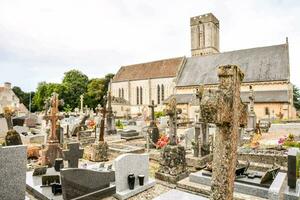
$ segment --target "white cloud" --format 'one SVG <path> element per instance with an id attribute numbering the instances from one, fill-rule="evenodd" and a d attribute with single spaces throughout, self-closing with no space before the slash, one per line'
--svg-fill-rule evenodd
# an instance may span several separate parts
<path id="1" fill-rule="evenodd" d="M 300 73 L 299 67 L 300 62 L 296 53 L 300 51 L 300 29 L 299 25 L 300 17 L 300 4 L 298 0 L 290 1 L 270 0 L 266 1 L 252 0 L 207 1 L 191 0 L 187 1 L 177 0 L 154 0 L 150 1 L 142 0 L 59 0 L 46 1 L 34 0 L 2 0 L 0 4 L 0 80 L 9 81 L 27 90 L 34 90 L 38 81 L 60 81 L 65 71 L 76 67 L 91 77 L 102 76 L 110 72 L 116 73 L 121 65 L 143 62 L 164 58 L 190 55 L 190 40 L 189 17 L 210 12 L 214 13 L 220 19 L 220 29 L 221 50 L 225 51 L 285 43 L 285 37 L 289 36 L 290 48 L 291 81 L 300 87 L 300 80 L 296 78 Z"/>

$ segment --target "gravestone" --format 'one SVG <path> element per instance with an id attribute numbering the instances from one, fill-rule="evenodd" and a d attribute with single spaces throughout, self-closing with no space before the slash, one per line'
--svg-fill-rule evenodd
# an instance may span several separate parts
<path id="1" fill-rule="evenodd" d="M 181 109 L 177 109 L 177 105 L 175 96 L 173 96 L 168 103 L 167 109 L 164 110 L 169 117 L 169 143 L 165 146 L 161 152 L 161 156 L 159 164 L 159 169 L 155 174 L 155 178 L 176 184 L 176 182 L 188 176 L 187 165 L 185 156 L 186 156 L 185 148 L 177 143 L 178 138 L 177 137 L 177 114 L 181 113 Z"/>
<path id="2" fill-rule="evenodd" d="M 156 124 L 155 120 L 155 116 L 154 107 L 155 109 L 156 105 L 154 105 L 154 100 L 152 100 L 152 104 L 148 106 L 151 110 L 151 120 L 150 125 L 147 132 L 148 133 L 148 137 L 149 137 L 151 141 L 150 142 L 150 146 L 151 148 L 155 148 L 159 138 L 159 130 Z"/>
<path id="3" fill-rule="evenodd" d="M 84 150 L 80 148 L 80 143 L 72 142 L 74 143 L 69 143 L 67 144 L 68 148 L 67 150 L 63 150 L 63 158 L 68 161 L 68 167 L 71 168 L 78 168 L 78 160 L 83 157 L 83 152 Z"/>
<path id="4" fill-rule="evenodd" d="M 13 200 L 11 199 L 21 200 L 25 199 L 26 179 L 26 173 L 27 155 L 26 151 L 27 147 L 23 145 L 17 145 L 19 146 L 0 147 L 0 170 L 1 168 L 0 177 L 0 189 L 1 187 L 0 198 L 2 200 Z"/>
<path id="5" fill-rule="evenodd" d="M 109 85 L 108 90 L 107 103 L 107 107 L 106 124 L 106 133 L 109 135 L 118 133 L 117 132 L 117 131 L 115 127 L 114 121 L 114 117 L 112 108 L 111 103 L 112 103 L 111 88 L 111 79 Z"/>
<path id="6" fill-rule="evenodd" d="M 195 138 L 195 129 L 193 128 L 187 128 L 186 130 L 185 128 L 184 135 L 185 148 L 187 149 L 191 149 L 193 147 L 193 143 Z"/>
<path id="7" fill-rule="evenodd" d="M 290 148 L 288 151 L 288 186 L 291 188 L 296 188 L 297 178 L 297 174 L 299 177 L 299 166 L 297 162 L 297 155 L 299 154 L 299 150 L 296 148 Z"/>
<path id="8" fill-rule="evenodd" d="M 76 198 L 81 199 L 98 200 L 110 195 L 115 194 L 116 186 L 111 184 L 114 180 L 114 171 L 98 171 L 87 169 L 72 168 L 74 169 L 62 169 L 60 175 L 61 173 L 62 191 L 64 199 L 72 199 Z"/>
<path id="9" fill-rule="evenodd" d="M 155 185 L 155 180 L 149 178 L 149 155 L 145 154 L 123 154 L 116 158 L 114 162 L 115 172 L 115 176 L 116 192 L 115 197 L 122 200 L 128 198 L 146 190 Z M 134 174 L 135 180 L 134 189 L 132 190 L 129 189 L 128 178 L 129 174 Z M 139 185 L 138 176 L 139 175 L 144 175 L 144 185 Z"/>
<path id="10" fill-rule="evenodd" d="M 38 176 L 46 174 L 47 170 L 47 166 L 42 166 L 34 168 L 33 175 L 34 176 Z"/>

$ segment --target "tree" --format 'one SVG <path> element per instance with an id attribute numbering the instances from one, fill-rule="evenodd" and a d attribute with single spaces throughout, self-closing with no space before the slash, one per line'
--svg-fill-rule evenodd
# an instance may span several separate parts
<path id="1" fill-rule="evenodd" d="M 30 108 L 30 99 L 32 100 L 35 94 L 34 92 L 24 92 L 20 87 L 16 86 L 15 85 L 12 89 L 16 96 L 19 98 L 20 102 L 21 103 L 25 105 L 29 110 Z M 31 111 L 34 112 L 36 111 L 36 106 L 35 108 L 34 104 L 31 104 Z"/>
<path id="2" fill-rule="evenodd" d="M 296 110 L 300 110 L 300 92 L 299 88 L 297 88 L 294 84 L 293 87 L 293 102 L 296 109 Z"/>
<path id="3" fill-rule="evenodd" d="M 88 81 L 88 77 L 84 74 L 81 72 L 77 70 L 70 70 L 64 74 L 64 78 L 63 79 L 62 84 L 64 87 L 65 94 L 63 97 L 66 106 L 67 105 L 68 105 L 73 109 L 80 106 L 80 95 L 85 94 L 87 90 Z"/>
<path id="4" fill-rule="evenodd" d="M 63 85 L 61 84 L 56 83 L 52 83 L 40 82 L 37 87 L 36 92 L 33 98 L 33 104 L 36 108 L 36 109 L 40 111 L 44 109 L 45 104 L 45 100 L 47 100 L 53 93 L 54 92 L 58 93 L 59 97 L 63 99 L 65 95 L 65 89 Z"/>
<path id="5" fill-rule="evenodd" d="M 96 78 L 90 80 L 88 85 L 87 86 L 87 91 L 84 98 L 84 103 L 89 106 L 88 107 L 92 108 L 96 108 L 97 106 L 100 102 L 103 97 L 104 93 L 105 79 L 103 78 Z"/>

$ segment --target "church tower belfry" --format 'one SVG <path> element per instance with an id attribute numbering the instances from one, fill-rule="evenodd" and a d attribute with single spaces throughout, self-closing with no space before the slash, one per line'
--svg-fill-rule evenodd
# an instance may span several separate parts
<path id="1" fill-rule="evenodd" d="M 193 17 L 190 18 L 191 38 L 191 52 L 192 56 L 199 56 L 213 54 L 215 53 L 219 53 L 219 21 L 212 13 L 208 13 L 208 14 L 201 15 Z"/>

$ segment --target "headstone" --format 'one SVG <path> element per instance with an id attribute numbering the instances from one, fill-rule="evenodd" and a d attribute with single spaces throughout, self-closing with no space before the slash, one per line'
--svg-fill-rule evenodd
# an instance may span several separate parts
<path id="1" fill-rule="evenodd" d="M 156 106 L 155 104 L 154 106 L 154 102 L 152 99 L 152 104 L 148 106 L 151 110 L 151 120 L 150 125 L 147 132 L 148 134 L 148 136 L 151 141 L 151 145 L 150 145 L 152 148 L 156 147 L 156 143 L 158 142 L 159 136 L 159 130 L 156 124 L 155 118 L 155 114 L 154 109 Z M 149 145 L 149 142 L 147 138 L 147 144 Z"/>
<path id="2" fill-rule="evenodd" d="M 110 183 L 114 181 L 114 172 L 112 171 L 110 172 L 98 171 L 86 169 L 72 168 L 74 169 L 62 169 L 61 172 L 62 191 L 64 199 L 72 199 L 76 198 L 81 199 L 98 200 L 110 195 L 114 194 L 116 190 L 115 186 Z"/>
<path id="3" fill-rule="evenodd" d="M 297 163 L 297 156 L 299 156 L 299 150 L 296 148 L 290 148 L 288 151 L 288 186 L 291 188 L 296 188 L 297 178 L 298 175 L 299 177 L 299 163 Z"/>
<path id="4" fill-rule="evenodd" d="M 156 181 L 150 178 L 149 177 L 149 155 L 145 154 L 123 154 L 116 158 L 114 162 L 115 170 L 115 176 L 116 192 L 115 197 L 122 200 L 128 198 L 146 190 L 154 186 L 155 182 Z M 133 190 L 129 190 L 128 177 L 132 173 L 135 178 L 134 188 Z M 144 175 L 144 185 L 139 185 L 138 176 L 140 175 Z"/>
<path id="5" fill-rule="evenodd" d="M 183 132 L 184 136 L 185 148 L 187 149 L 191 149 L 192 147 L 192 143 L 194 142 L 195 136 L 195 129 L 193 128 L 187 128 L 186 130 L 185 128 L 184 134 Z"/>
<path id="6" fill-rule="evenodd" d="M 69 143 L 67 144 L 68 148 L 67 150 L 63 150 L 63 158 L 68 161 L 68 167 L 71 168 L 78 168 L 78 160 L 83 157 L 83 152 L 84 150 L 80 148 L 80 144 L 75 142 L 71 143 Z"/>
<path id="7" fill-rule="evenodd" d="M 2 200 L 10 200 L 12 199 L 21 200 L 25 199 L 26 179 L 26 170 L 27 158 L 26 151 L 27 147 L 22 145 L 17 146 L 0 147 L 0 170 L 1 168 L 0 176 L 0 189 L 1 187 L 0 198 Z"/>

